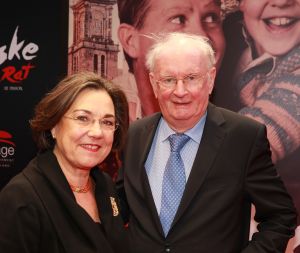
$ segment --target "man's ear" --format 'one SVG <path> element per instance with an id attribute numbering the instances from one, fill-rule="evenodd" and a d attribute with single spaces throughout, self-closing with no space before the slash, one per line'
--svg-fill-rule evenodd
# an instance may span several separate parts
<path id="1" fill-rule="evenodd" d="M 119 25 L 118 32 L 118 36 L 120 43 L 121 43 L 124 50 L 129 56 L 133 58 L 137 58 L 139 53 L 139 34 L 137 30 L 133 26 L 128 24 L 123 23 Z"/>
<path id="2" fill-rule="evenodd" d="M 157 90 L 158 86 L 157 88 L 157 83 L 154 78 L 154 75 L 151 71 L 149 74 L 149 78 L 153 91 L 156 98 L 157 98 Z"/>
<path id="3" fill-rule="evenodd" d="M 213 67 L 209 70 L 208 75 L 208 80 L 207 78 L 209 90 L 209 94 L 211 94 L 214 87 L 214 85 L 216 74 L 216 69 L 217 68 Z"/>

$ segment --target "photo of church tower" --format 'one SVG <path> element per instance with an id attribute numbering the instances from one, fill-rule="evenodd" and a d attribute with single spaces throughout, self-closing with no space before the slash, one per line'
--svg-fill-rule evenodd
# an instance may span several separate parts
<path id="1" fill-rule="evenodd" d="M 109 80 L 111 80 L 118 75 L 118 59 L 119 45 L 112 40 L 112 19 L 113 21 L 112 13 L 113 7 L 116 3 L 116 0 L 78 0 L 70 6 L 73 16 L 73 34 L 68 52 L 68 73 L 70 74 L 85 70 L 94 72 Z"/>

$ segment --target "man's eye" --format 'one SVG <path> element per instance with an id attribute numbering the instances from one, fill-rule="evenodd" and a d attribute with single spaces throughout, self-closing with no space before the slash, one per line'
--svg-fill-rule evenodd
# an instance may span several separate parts
<path id="1" fill-rule="evenodd" d="M 209 13 L 209 14 L 205 16 L 202 20 L 202 22 L 210 24 L 211 23 L 220 23 L 221 21 L 221 17 L 219 13 L 219 15 L 216 13 Z"/>
<path id="2" fill-rule="evenodd" d="M 187 76 L 186 75 L 185 80 L 190 81 L 192 81 L 196 79 L 196 76 L 192 75 L 188 75 L 190 76 Z"/>
<path id="3" fill-rule="evenodd" d="M 176 83 L 176 79 L 174 78 L 170 78 L 172 77 L 168 78 L 164 78 L 163 81 L 165 84 L 171 84 Z"/>
<path id="4" fill-rule="evenodd" d="M 185 24 L 186 20 L 185 16 L 184 15 L 180 15 L 178 16 L 177 16 L 171 19 L 171 23 L 176 24 Z"/>

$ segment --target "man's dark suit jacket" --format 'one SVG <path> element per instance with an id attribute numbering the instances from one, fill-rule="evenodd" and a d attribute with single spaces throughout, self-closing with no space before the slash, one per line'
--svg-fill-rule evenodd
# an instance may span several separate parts
<path id="1" fill-rule="evenodd" d="M 268 142 L 266 136 L 266 128 L 262 124 L 229 111 L 209 104 L 207 117 L 201 142 L 178 210 L 167 238 L 164 238 L 163 232 L 153 198 L 144 165 L 146 161 L 161 115 L 160 113 L 138 120 L 131 125 L 124 157 L 123 169 L 120 174 L 118 185 L 120 194 L 124 186 L 128 204 L 130 208 L 129 227 L 132 253 L 158 253 L 162 252 L 181 253 L 238 253 L 283 252 L 288 240 L 293 236 L 296 222 L 296 213 L 291 199 L 287 192 L 272 163 Z M 261 224 L 258 226 L 259 232 L 254 235 L 249 243 L 249 227 L 251 203 L 256 206 L 256 220 Z"/>
<path id="2" fill-rule="evenodd" d="M 95 192 L 97 205 L 99 209 L 104 230 L 100 229 L 100 225 L 95 223 L 90 217 L 85 210 L 78 205 L 65 177 L 62 172 L 56 159 L 52 152 L 50 151 L 37 156 L 21 173 L 11 180 L 5 188 L 0 192 L 0 253 L 7 253 L 114 253 L 128 253 L 128 247 L 123 227 L 123 223 L 121 217 L 117 212 L 116 207 L 112 205 L 110 197 L 117 199 L 112 181 L 109 176 L 101 173 L 97 167 L 91 172 L 96 185 Z"/>

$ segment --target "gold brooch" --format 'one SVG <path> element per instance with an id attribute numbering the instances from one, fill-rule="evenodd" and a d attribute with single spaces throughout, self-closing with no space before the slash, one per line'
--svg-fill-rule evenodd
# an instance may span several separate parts
<path id="1" fill-rule="evenodd" d="M 119 212 L 117 204 L 114 197 L 110 197 L 110 199 L 112 207 L 113 212 L 113 216 L 118 216 L 119 214 Z"/>

